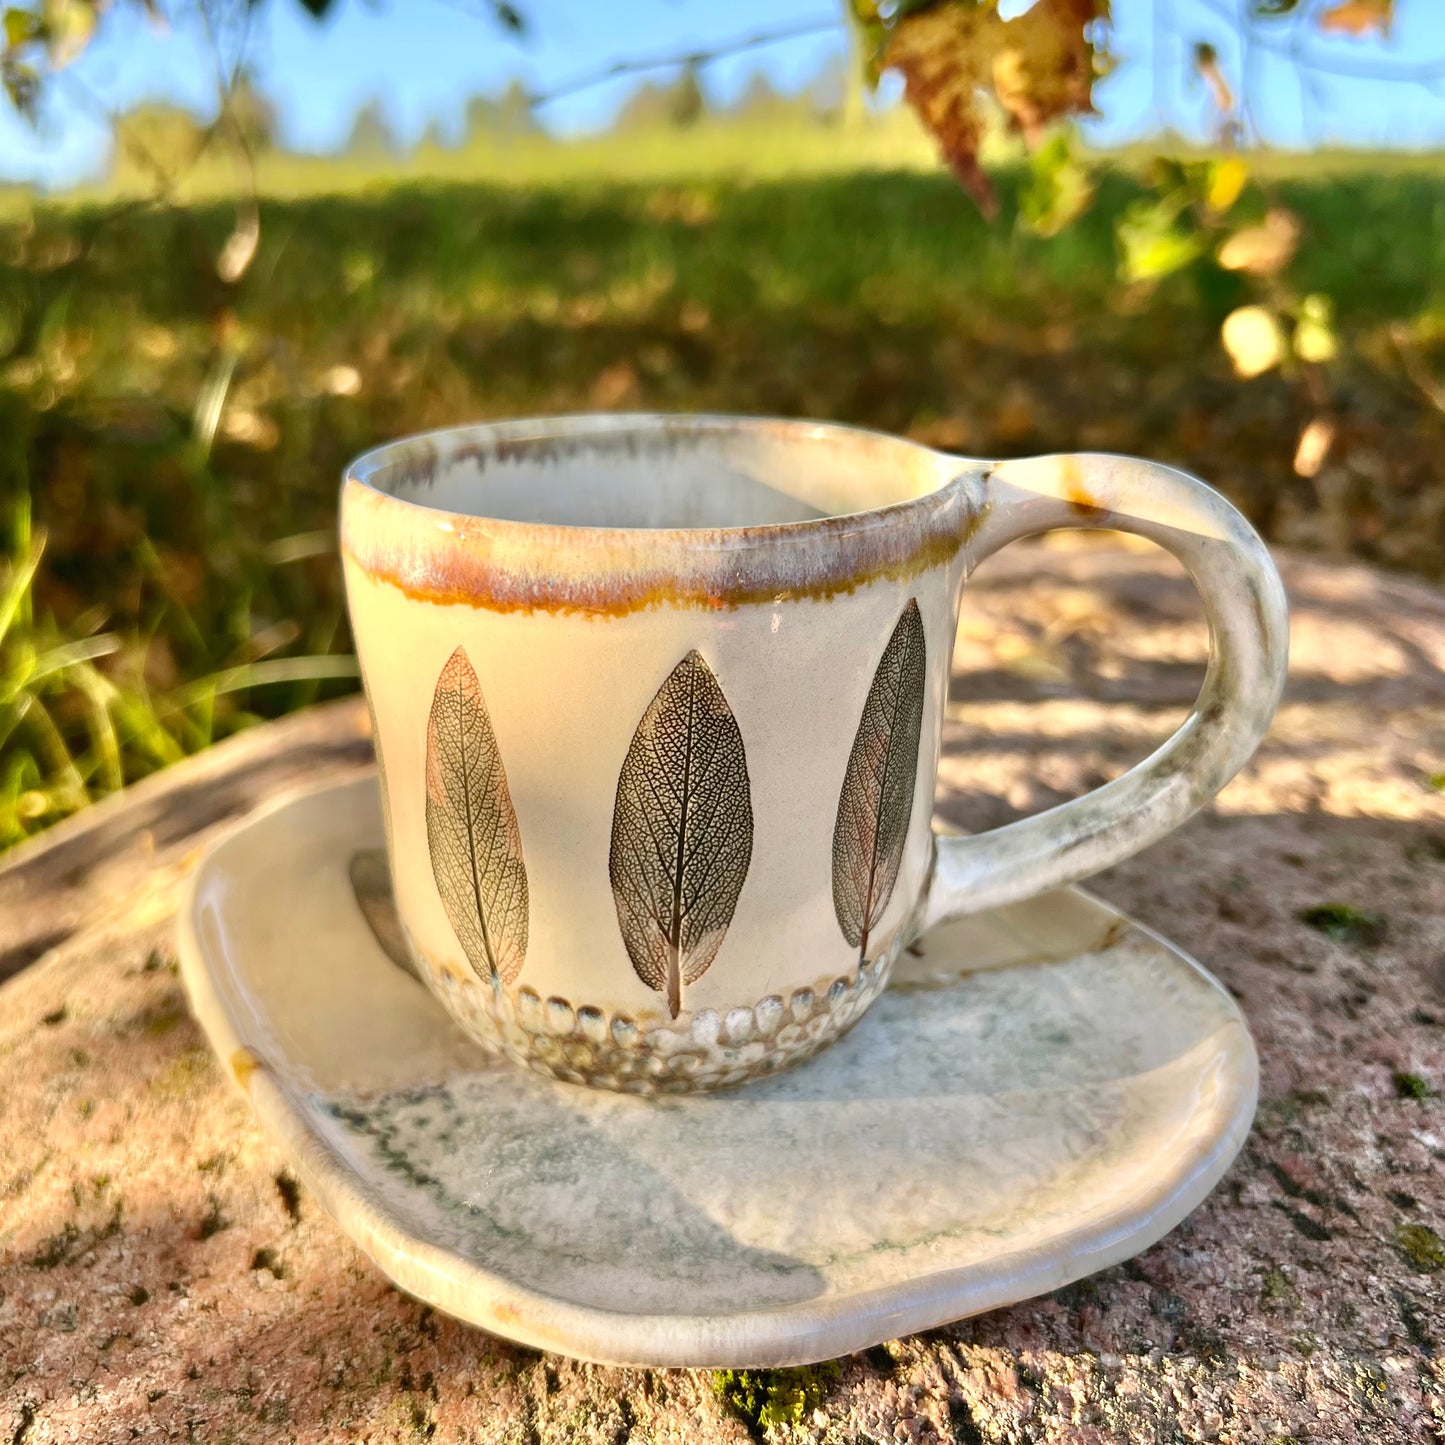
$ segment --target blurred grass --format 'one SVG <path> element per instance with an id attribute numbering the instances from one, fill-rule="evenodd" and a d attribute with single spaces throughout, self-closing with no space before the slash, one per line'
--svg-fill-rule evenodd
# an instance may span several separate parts
<path id="1" fill-rule="evenodd" d="M 1113 224 L 1140 189 L 1124 168 L 1103 175 L 1100 202 L 1079 224 L 1046 241 L 1017 226 L 1015 180 L 1003 176 L 1003 216 L 986 225 L 946 177 L 921 169 L 816 171 L 771 181 L 710 172 L 688 180 L 368 181 L 343 174 L 324 187 L 313 161 L 309 195 L 263 186 L 260 251 L 238 286 L 219 282 L 214 265 L 236 215 L 223 199 L 159 209 L 109 197 L 40 205 L 10 197 L 0 216 L 0 492 L 8 561 L 0 571 L 0 843 L 8 843 L 231 731 L 354 685 L 333 534 L 337 477 L 346 457 L 388 436 L 473 418 L 600 407 L 831 416 L 981 456 L 1076 448 L 1141 452 L 1185 465 L 1222 485 L 1272 538 L 1445 575 L 1445 414 L 1425 403 L 1397 353 L 1403 327 L 1416 367 L 1445 375 L 1445 171 L 1438 163 L 1291 172 L 1275 182 L 1307 230 L 1290 284 L 1334 297 L 1344 352 L 1332 400 L 1341 428 L 1327 468 L 1308 481 L 1291 470 L 1295 440 L 1317 405 L 1291 377 L 1236 381 L 1217 342 L 1220 320 L 1246 297 L 1240 278 L 1202 261 L 1149 290 L 1120 283 Z"/>

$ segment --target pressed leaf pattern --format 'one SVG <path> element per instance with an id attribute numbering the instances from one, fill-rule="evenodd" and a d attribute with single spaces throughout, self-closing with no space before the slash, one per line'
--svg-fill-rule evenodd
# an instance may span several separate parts
<path id="1" fill-rule="evenodd" d="M 672 1018 L 680 1013 L 682 985 L 696 982 L 712 964 L 732 919 L 752 856 L 753 820 L 745 752 L 740 729 L 713 671 L 695 649 L 678 663 L 642 714 L 619 774 L 610 849 L 610 876 L 620 930 L 635 971 L 648 987 L 665 993 Z"/>
<path id="2" fill-rule="evenodd" d="M 888 906 L 900 869 L 912 811 L 923 715 L 926 674 L 925 636 L 917 601 L 911 599 L 902 611 L 875 673 L 848 761 L 836 819 L 832 853 L 832 881 L 835 912 L 844 937 L 866 960 L 869 937 Z"/>
<path id="3" fill-rule="evenodd" d="M 483 977 L 513 983 L 523 966 L 528 940 L 528 887 L 519 829 L 497 743 L 475 671 L 461 646 L 453 652 L 438 678 L 427 727 L 425 788 L 427 836 L 434 877 L 450 922 L 473 968 Z"/>

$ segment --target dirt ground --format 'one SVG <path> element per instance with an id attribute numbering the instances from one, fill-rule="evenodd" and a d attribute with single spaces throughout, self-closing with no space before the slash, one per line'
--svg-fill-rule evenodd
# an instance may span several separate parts
<path id="1" fill-rule="evenodd" d="M 0 1435 L 30 1445 L 63 1440 L 562 1442 L 1032 1442 L 1418 1442 L 1445 1437 L 1445 793 L 1445 595 L 1366 569 L 1285 557 L 1294 645 L 1291 687 L 1267 746 L 1207 813 L 1091 886 L 1199 956 L 1242 1002 L 1262 1056 L 1262 1102 L 1252 1139 L 1218 1190 L 1181 1228 L 1134 1260 L 1041 1299 L 879 1347 L 824 1369 L 738 1380 L 705 1372 L 602 1369 L 518 1348 L 455 1324 L 395 1292 L 299 1187 L 207 1050 L 176 978 L 170 927 L 179 884 L 207 835 L 279 788 L 367 766 L 365 710 L 353 699 L 251 732 L 84 815 L 10 857 L 0 875 L 0 920 L 11 977 L 0 992 Z M 1095 785 L 1144 752 L 1184 715 L 1198 682 L 1206 639 L 1190 586 L 1152 550 L 1014 548 L 983 571 L 965 602 L 940 793 L 941 813 L 968 828 L 987 827 Z"/>

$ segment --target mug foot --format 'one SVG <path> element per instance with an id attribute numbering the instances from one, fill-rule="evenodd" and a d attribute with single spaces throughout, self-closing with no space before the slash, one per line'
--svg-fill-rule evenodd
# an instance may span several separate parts
<path id="1" fill-rule="evenodd" d="M 769 995 L 751 1005 L 720 1012 L 708 1009 L 685 1013 L 677 1020 L 649 1021 L 552 996 L 545 999 L 525 985 L 512 991 L 417 953 L 418 969 L 458 1023 L 486 1049 L 534 1072 L 569 1083 L 641 1095 L 693 1093 L 730 1086 L 784 1069 L 813 1055 L 852 1027 L 885 987 L 903 941 L 901 935 L 875 960 L 863 962 L 851 976 L 837 977 L 816 987 Z"/>

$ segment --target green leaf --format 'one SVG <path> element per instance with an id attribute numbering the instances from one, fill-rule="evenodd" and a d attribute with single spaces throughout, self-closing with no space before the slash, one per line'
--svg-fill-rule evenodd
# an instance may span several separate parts
<path id="1" fill-rule="evenodd" d="M 882 21 L 874 20 L 860 24 L 859 29 L 864 57 L 865 75 L 870 86 L 876 86 L 881 75 L 883 56 L 887 46 L 888 32 Z"/>
<path id="2" fill-rule="evenodd" d="M 6 44 L 9 49 L 14 50 L 25 44 L 38 38 L 42 32 L 42 28 L 39 16 L 31 11 L 14 8 L 6 8 L 3 20 Z"/>
<path id="3" fill-rule="evenodd" d="M 1339 345 L 1334 323 L 1334 305 L 1329 297 L 1319 293 L 1311 293 L 1301 303 L 1292 342 L 1295 355 L 1304 362 L 1323 363 L 1333 360 L 1338 355 Z"/>
<path id="4" fill-rule="evenodd" d="M 45 0 L 44 13 L 44 28 L 50 63 L 53 68 L 60 68 L 74 60 L 86 47 L 93 35 L 97 20 L 97 6 L 94 0 Z"/>
<path id="5" fill-rule="evenodd" d="M 0 83 L 18 113 L 31 122 L 35 121 L 40 91 L 40 78 L 34 68 L 6 57 L 0 60 Z"/>
<path id="6" fill-rule="evenodd" d="M 1030 156 L 1029 175 L 1020 197 L 1020 213 L 1027 227 L 1037 235 L 1053 236 L 1073 222 L 1089 205 L 1094 193 L 1093 179 L 1089 171 L 1079 160 L 1070 131 L 1058 131 Z"/>
<path id="7" fill-rule="evenodd" d="M 1252 0 L 1250 10 L 1253 18 L 1262 19 L 1282 18 L 1293 13 L 1299 8 L 1300 0 Z"/>
<path id="8" fill-rule="evenodd" d="M 1249 180 L 1249 168 L 1238 156 L 1227 156 L 1218 158 L 1207 163 L 1204 188 L 1204 200 L 1209 209 L 1218 215 L 1226 214 L 1239 198 Z"/>
<path id="9" fill-rule="evenodd" d="M 865 78 L 870 87 L 876 87 L 881 74 L 883 57 L 889 37 L 888 26 L 880 15 L 876 0 L 845 0 L 849 18 L 861 54 Z"/>
<path id="10" fill-rule="evenodd" d="M 1125 280 L 1132 283 L 1158 280 L 1182 269 L 1200 257 L 1205 249 L 1205 239 L 1201 234 L 1187 230 L 1180 223 L 1180 203 L 1174 196 L 1155 200 L 1143 200 L 1133 203 L 1125 212 L 1117 225 L 1116 236 L 1121 252 L 1121 274 Z"/>

